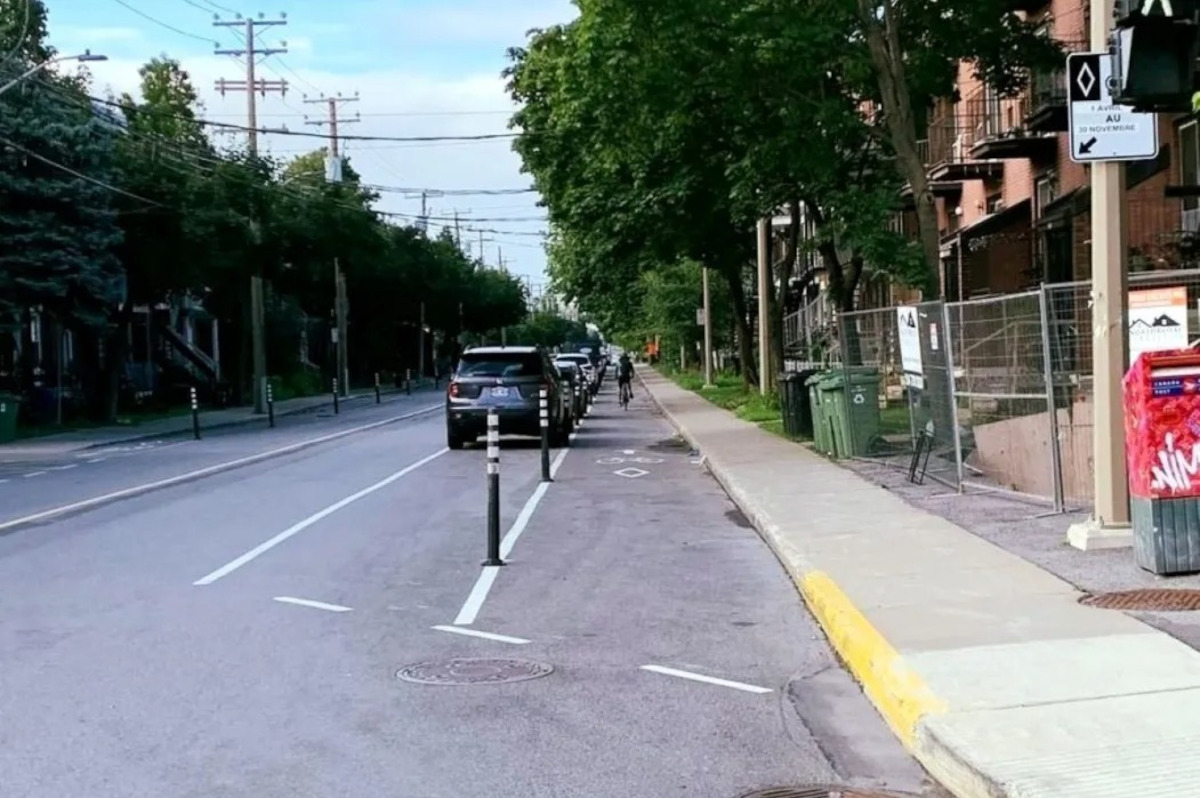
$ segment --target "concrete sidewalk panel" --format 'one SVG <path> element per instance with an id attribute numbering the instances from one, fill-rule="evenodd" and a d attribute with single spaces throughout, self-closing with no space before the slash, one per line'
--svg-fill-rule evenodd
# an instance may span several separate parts
<path id="1" fill-rule="evenodd" d="M 1032 798 L 1128 798 L 1139 795 L 1195 795 L 1200 777 L 1200 737 L 1196 730 L 1196 719 L 1200 714 L 1200 689 L 990 711 L 966 712 L 927 718 L 919 734 L 918 746 L 929 754 L 926 768 L 956 795 Z"/>
<path id="2" fill-rule="evenodd" d="M 1081 701 L 1128 695 L 1200 688 L 1200 658 L 1192 648 L 1150 628 L 1142 633 L 1085 638 L 1046 640 L 910 654 L 906 657 L 909 666 L 921 674 L 934 692 L 957 711 L 1006 708 L 1017 706 Z"/>
<path id="3" fill-rule="evenodd" d="M 924 605 L 898 602 L 890 606 L 859 603 L 877 629 L 903 654 L 1042 640 L 1054 640 L 1066 636 L 1078 638 L 1101 637 L 1124 634 L 1150 634 L 1154 630 L 1124 614 L 1103 615 L 1074 603 L 1046 602 L 1047 594 L 1038 595 L 961 599 L 946 598 Z"/>

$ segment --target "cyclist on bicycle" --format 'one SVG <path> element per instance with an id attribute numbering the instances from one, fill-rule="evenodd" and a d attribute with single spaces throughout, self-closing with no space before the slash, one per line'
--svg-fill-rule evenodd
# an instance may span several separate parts
<path id="1" fill-rule="evenodd" d="M 627 353 L 622 353 L 618 362 L 617 371 L 617 378 L 619 391 L 619 395 L 623 398 L 626 396 L 632 397 L 632 389 L 631 385 L 634 374 L 633 364 Z"/>

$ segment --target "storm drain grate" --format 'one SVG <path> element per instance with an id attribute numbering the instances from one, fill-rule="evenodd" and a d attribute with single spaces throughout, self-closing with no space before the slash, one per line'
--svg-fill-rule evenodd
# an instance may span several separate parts
<path id="1" fill-rule="evenodd" d="M 460 658 L 444 661 L 419 663 L 403 667 L 396 674 L 398 679 L 412 683 L 448 686 L 512 683 L 540 678 L 551 674 L 554 669 L 548 664 L 515 659 L 481 659 Z"/>
<path id="2" fill-rule="evenodd" d="M 1200 589 L 1140 589 L 1085 596 L 1080 600 L 1081 604 L 1098 608 L 1131 611 L 1158 611 L 1167 612 L 1200 610 Z"/>
<path id="3" fill-rule="evenodd" d="M 907 798 L 899 794 L 840 787 L 820 786 L 802 787 L 776 787 L 745 793 L 737 798 Z"/>

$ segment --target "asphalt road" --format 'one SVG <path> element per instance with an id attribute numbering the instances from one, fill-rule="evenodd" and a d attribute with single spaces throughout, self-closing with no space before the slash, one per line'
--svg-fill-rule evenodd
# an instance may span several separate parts
<path id="1" fill-rule="evenodd" d="M 770 552 L 641 396 L 623 413 L 608 390 L 568 451 L 556 452 L 556 481 L 540 488 L 537 446 L 515 440 L 502 447 L 502 516 L 507 566 L 485 570 L 484 450 L 445 452 L 443 419 L 435 413 L 0 536 L 0 793 L 7 798 L 376 798 L 691 796 L 725 798 L 766 787 L 834 782 L 921 793 L 925 781 L 837 663 Z M 458 658 L 515 658 L 553 668 L 540 678 L 513 683 L 417 684 L 396 677 L 407 666 Z M 212 447 L 251 445 L 232 435 Z M 166 451 L 124 460 L 149 464 Z M 97 473 L 123 465 L 95 463 Z"/>
<path id="2" fill-rule="evenodd" d="M 343 404 L 338 415 L 326 407 L 278 418 L 276 428 L 268 427 L 265 417 L 261 424 L 232 426 L 203 430 L 200 441 L 182 435 L 104 446 L 40 457 L 7 457 L 0 447 L 0 535 L 6 530 L 5 525 L 33 514 L 187 474 L 351 430 L 392 421 L 401 425 L 441 410 L 443 400 L 440 392 L 424 391 L 408 396 L 400 394 L 386 395 L 378 406 L 369 400 Z"/>

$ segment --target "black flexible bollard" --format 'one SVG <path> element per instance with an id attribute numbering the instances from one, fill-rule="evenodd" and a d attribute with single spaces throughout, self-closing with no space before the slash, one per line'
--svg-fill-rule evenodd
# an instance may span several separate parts
<path id="1" fill-rule="evenodd" d="M 334 413 L 337 414 L 340 412 L 339 399 L 339 387 L 337 378 L 333 378 L 332 384 L 333 400 L 333 405 Z"/>
<path id="2" fill-rule="evenodd" d="M 375 372 L 374 377 L 375 400 L 376 404 L 381 404 L 381 392 L 380 377 L 378 372 Z"/>
<path id="3" fill-rule="evenodd" d="M 539 416 L 541 439 L 541 482 L 551 482 L 550 440 L 548 394 L 547 389 L 543 387 L 539 393 Z"/>
<path id="4" fill-rule="evenodd" d="M 266 380 L 266 404 L 268 416 L 269 427 L 273 429 L 276 425 L 273 394 L 273 387 L 269 379 Z"/>
<path id="5" fill-rule="evenodd" d="M 505 564 L 500 555 L 500 459 L 499 436 L 499 415 L 490 410 L 487 416 L 487 482 L 488 498 L 487 521 L 487 558 L 484 562 L 483 566 L 501 566 Z"/>
<path id="6" fill-rule="evenodd" d="M 405 376 L 405 389 L 406 395 L 411 396 L 412 392 L 412 372 L 411 368 L 407 368 Z"/>
<path id="7" fill-rule="evenodd" d="M 198 400 L 197 391 L 195 387 L 191 387 L 190 392 L 191 409 L 194 440 L 201 440 L 201 435 Z"/>

